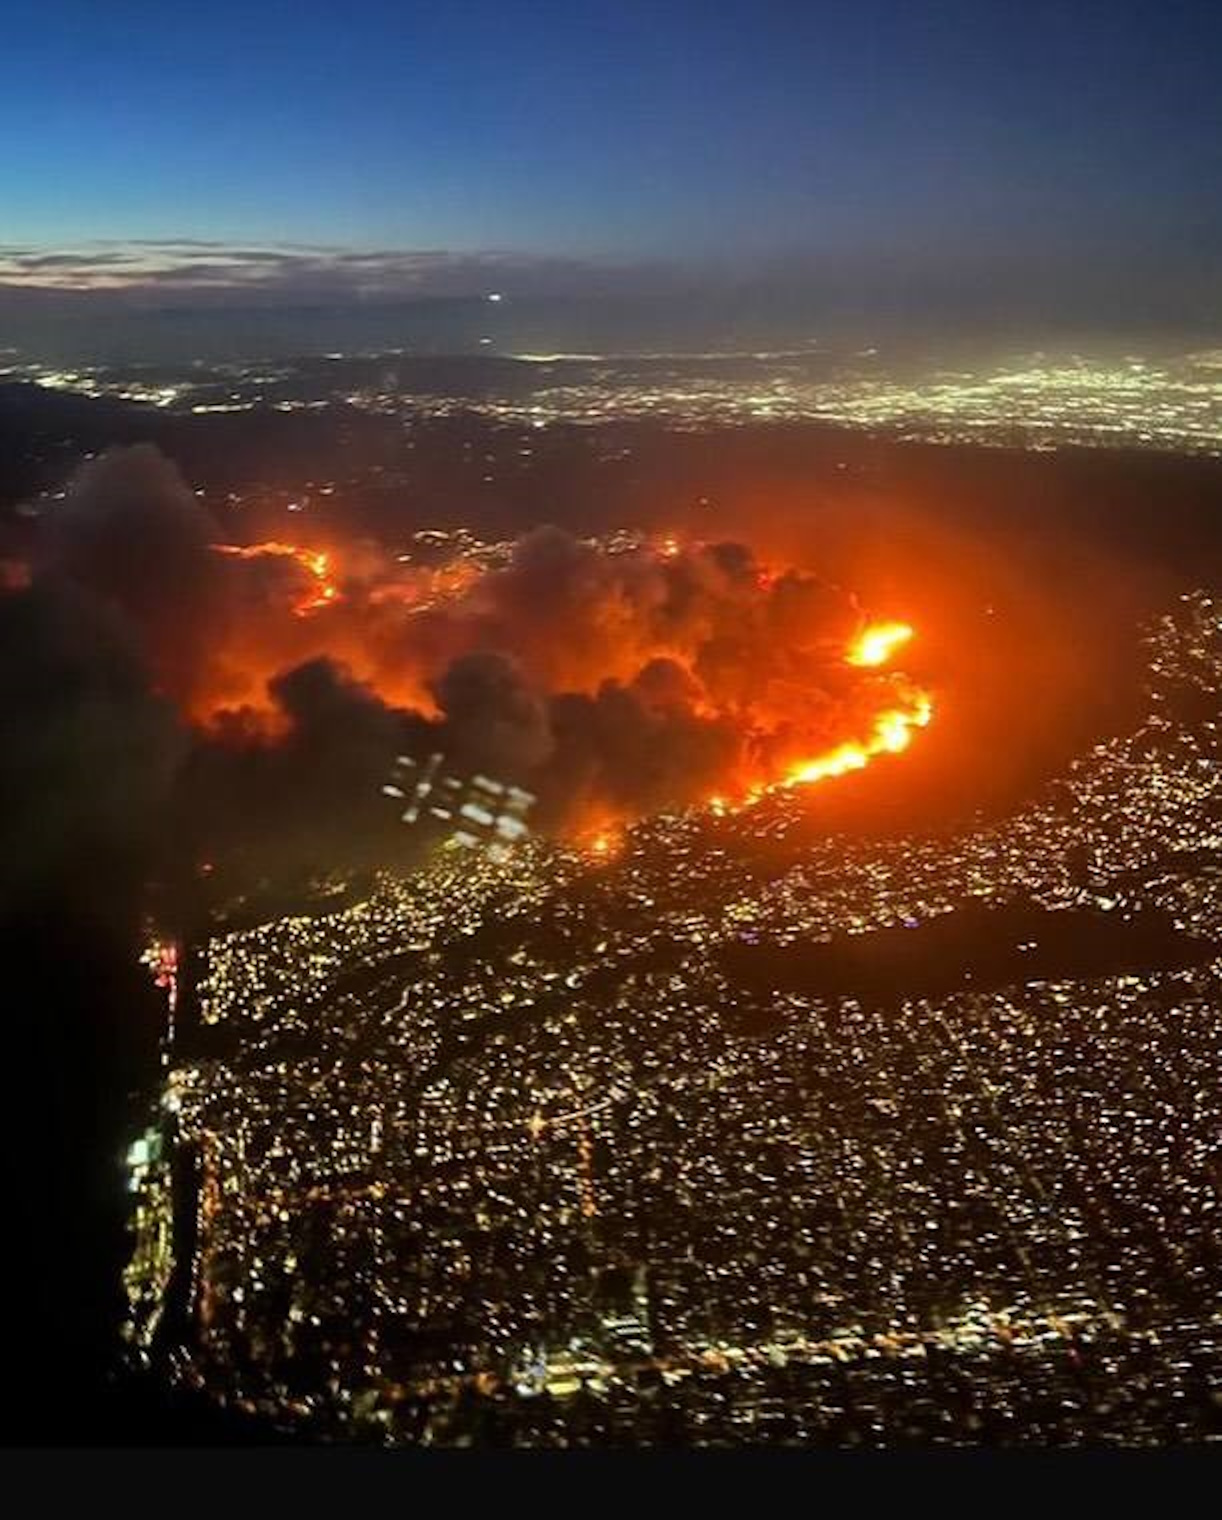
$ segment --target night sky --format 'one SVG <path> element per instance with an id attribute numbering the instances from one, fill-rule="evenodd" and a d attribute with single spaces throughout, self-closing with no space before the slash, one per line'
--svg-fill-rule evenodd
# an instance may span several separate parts
<path id="1" fill-rule="evenodd" d="M 1222 239 L 1222 6 L 1173 0 L 944 0 L 717 1 L 455 0 L 425 5 L 406 0 L 220 0 L 194 7 L 153 0 L 21 0 L 7 8 L 1 73 L 0 282 L 61 286 L 140 283 L 281 288 L 330 281 L 333 289 L 455 291 L 505 282 L 480 273 L 480 256 L 496 251 L 519 283 L 544 292 L 596 269 L 643 288 L 675 268 L 708 277 L 752 271 L 784 280 L 868 276 L 1067 284 L 1188 288 L 1204 310 L 1217 300 Z M 336 249 L 378 257 L 338 261 Z"/>

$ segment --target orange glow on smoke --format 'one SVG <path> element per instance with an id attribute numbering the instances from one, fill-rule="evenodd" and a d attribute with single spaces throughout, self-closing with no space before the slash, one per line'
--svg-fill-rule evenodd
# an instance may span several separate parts
<path id="1" fill-rule="evenodd" d="M 907 674 L 887 668 L 916 635 L 907 621 L 837 622 L 834 638 L 821 634 L 821 610 L 768 619 L 804 589 L 791 571 L 748 560 L 749 577 L 735 574 L 674 534 L 662 533 L 630 552 L 609 556 L 604 580 L 587 564 L 571 580 L 582 595 L 558 599 L 555 623 L 535 612 L 548 598 L 506 587 L 505 565 L 458 553 L 436 565 L 395 562 L 361 542 L 324 549 L 275 540 L 247 545 L 213 544 L 216 554 L 249 564 L 250 586 L 236 566 L 235 614 L 217 635 L 210 662 L 184 704 L 195 723 L 210 729 L 234 714 L 249 732 L 276 741 L 290 726 L 269 686 L 281 672 L 322 657 L 333 660 L 387 703 L 437 721 L 436 678 L 453 658 L 483 647 L 508 648 L 537 692 L 595 695 L 606 682 L 632 689 L 644 671 L 661 665 L 661 682 L 640 699 L 668 717 L 674 712 L 737 734 L 719 774 L 705 774 L 687 794 L 711 817 L 729 817 L 770 795 L 861 771 L 879 756 L 901 754 L 933 717 L 933 699 Z M 623 830 L 640 814 L 596 786 L 567 819 L 564 833 L 590 859 L 612 861 L 624 844 Z M 657 614 L 668 602 L 663 578 L 677 573 L 688 605 L 712 609 L 674 619 Z"/>
<path id="2" fill-rule="evenodd" d="M 911 743 L 914 730 L 926 727 L 932 720 L 934 709 L 931 697 L 923 692 L 915 695 L 906 705 L 888 709 L 876 717 L 869 737 L 862 743 L 846 742 L 820 756 L 793 764 L 780 779 L 751 786 L 734 802 L 722 795 L 709 796 L 702 809 L 719 818 L 742 812 L 771 794 L 813 784 L 864 769 L 879 755 L 903 753 Z M 593 858 L 606 859 L 615 853 L 621 840 L 616 833 L 601 829 L 584 837 L 582 848 Z"/>
<path id="3" fill-rule="evenodd" d="M 179 695 L 186 713 L 197 727 L 211 730 L 236 717 L 247 731 L 274 742 L 287 731 L 283 715 L 269 688 L 276 677 L 311 659 L 330 658 L 387 702 L 431 718 L 438 715 L 425 668 L 402 653 L 401 638 L 410 618 L 465 596 L 479 576 L 479 569 L 461 560 L 430 568 L 390 565 L 385 556 L 369 557 L 367 546 L 324 548 L 271 539 L 244 545 L 213 542 L 211 549 L 221 559 L 248 567 L 256 579 L 246 586 L 236 581 L 231 610 L 208 647 L 208 657 L 192 689 Z"/>
<path id="4" fill-rule="evenodd" d="M 831 779 L 864 769 L 876 756 L 901 753 L 910 746 L 914 731 L 928 726 L 934 716 L 933 700 L 929 693 L 918 690 L 901 705 L 890 707 L 875 716 L 869 736 L 862 742 L 845 742 L 819 756 L 793 763 L 780 779 L 754 783 L 734 802 L 719 794 L 708 797 L 703 808 L 716 817 L 724 817 L 754 805 L 767 795 Z M 875 667 L 886 663 L 895 650 L 914 636 L 914 629 L 905 623 L 872 624 L 850 644 L 845 656 L 847 663 Z M 615 837 L 602 831 L 587 841 L 587 850 L 595 856 L 606 857 L 614 849 Z"/>
<path id="5" fill-rule="evenodd" d="M 914 631 L 909 624 L 897 622 L 889 622 L 868 626 L 851 645 L 845 656 L 847 663 L 861 667 L 877 667 L 888 662 L 893 653 L 912 638 Z"/>
<path id="6" fill-rule="evenodd" d="M 327 606 L 338 599 L 339 591 L 331 576 L 330 556 L 326 551 L 313 550 L 277 541 L 269 541 L 246 546 L 218 544 L 211 546 L 216 552 L 247 560 L 269 557 L 289 558 L 306 571 L 314 583 L 308 593 L 295 603 L 292 610 L 296 616 L 306 616 Z"/>
<path id="7" fill-rule="evenodd" d="M 0 590 L 14 592 L 28 589 L 32 583 L 32 573 L 29 565 L 25 561 L 14 559 L 0 559 Z"/>

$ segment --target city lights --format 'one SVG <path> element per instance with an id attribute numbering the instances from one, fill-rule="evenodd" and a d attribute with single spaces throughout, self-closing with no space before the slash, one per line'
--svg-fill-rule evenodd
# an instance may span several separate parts
<path id="1" fill-rule="evenodd" d="M 1202 593 L 1151 628 L 1149 713 L 1136 730 L 1094 747 L 1044 796 L 1011 817 L 958 835 L 787 841 L 803 820 L 803 787 L 776 787 L 741 809 L 719 799 L 566 849 L 531 839 L 504 860 L 444 853 L 412 880 L 385 879 L 355 906 L 217 937 L 203 948 L 196 991 L 213 1055 L 197 1057 L 185 1032 L 166 1080 L 163 1151 L 141 1141 L 132 1151 L 135 1251 L 127 1275 L 133 1345 L 146 1346 L 166 1313 L 187 1314 L 195 1328 L 179 1372 L 214 1396 L 331 1437 L 465 1441 L 477 1416 L 520 1445 L 659 1439 L 652 1385 L 666 1388 L 668 1416 L 695 1445 L 748 1438 L 884 1445 L 910 1428 L 929 1441 L 967 1439 L 913 1383 L 961 1400 L 981 1429 L 1035 1428 L 1056 1440 L 1164 1439 L 1198 1430 L 1181 1396 L 1195 1354 L 1219 1349 L 1211 1286 L 1217 1183 L 1222 877 L 1196 863 L 1218 844 L 1218 695 L 1222 690 L 1222 612 Z M 952 977 L 947 993 L 786 990 L 762 1000 L 732 967 L 742 950 L 864 946 L 871 966 L 892 953 L 886 936 L 983 913 L 1003 945 L 973 929 L 972 955 L 1020 955 L 1028 973 Z M 1100 975 L 1044 965 L 1045 941 L 1069 914 L 1087 915 L 1119 960 Z M 170 1157 L 202 1168 L 190 1273 L 174 1275 L 168 1210 Z M 898 748 L 931 711 L 925 702 L 878 727 L 881 748 Z M 1165 922 L 1169 960 L 1140 970 L 1145 924 Z M 1185 691 L 1211 695 L 1203 717 L 1180 717 Z M 735 863 L 765 849 L 772 866 L 753 875 Z"/>

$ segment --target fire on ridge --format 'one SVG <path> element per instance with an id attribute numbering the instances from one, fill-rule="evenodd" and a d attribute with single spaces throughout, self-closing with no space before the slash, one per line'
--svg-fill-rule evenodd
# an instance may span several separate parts
<path id="1" fill-rule="evenodd" d="M 776 788 L 814 784 L 903 751 L 932 716 L 931 696 L 895 659 L 915 634 L 908 624 L 867 619 L 854 595 L 800 564 L 764 560 L 749 544 L 620 529 L 589 538 L 546 525 L 494 544 L 463 530 L 422 530 L 394 547 L 359 537 L 236 543 L 163 454 L 145 446 L 109 451 L 80 470 L 38 549 L 36 571 L 69 583 L 122 618 L 153 690 L 189 726 L 191 806 L 212 819 L 231 820 L 234 838 L 305 838 L 324 815 L 342 844 L 359 831 L 374 854 L 377 818 L 363 818 L 359 798 L 375 793 L 396 753 L 441 753 L 462 774 L 482 774 L 524 787 L 538 798 L 535 827 L 566 839 L 610 836 L 637 818 L 690 807 L 738 808 Z"/>
<path id="2" fill-rule="evenodd" d="M 877 756 L 901 754 L 933 716 L 932 696 L 903 675 L 877 690 L 891 700 L 855 720 L 856 734 L 804 755 L 770 745 L 780 703 L 757 694 L 726 701 L 701 681 L 703 649 L 688 636 L 650 633 L 628 626 L 620 642 L 634 641 L 626 657 L 611 637 L 605 640 L 589 672 L 569 678 L 574 689 L 596 690 L 608 682 L 639 681 L 647 666 L 665 664 L 691 686 L 681 697 L 693 717 L 709 722 L 739 724 L 748 741 L 741 756 L 702 804 L 715 813 L 735 811 L 772 792 L 816 783 L 863 769 Z M 403 701 L 402 690 L 362 665 L 364 637 L 385 642 L 386 619 L 435 612 L 442 621 L 429 626 L 476 626 L 513 578 L 515 546 L 508 546 L 508 567 L 475 566 L 459 558 L 428 571 L 427 585 L 418 572 L 381 572 L 363 581 L 344 580 L 343 554 L 280 541 L 241 545 L 213 543 L 216 554 L 251 564 L 282 561 L 300 572 L 282 610 L 313 625 L 305 646 L 339 659 L 386 699 Z M 887 676 L 895 656 L 916 636 L 913 626 L 902 621 L 875 621 L 858 628 L 841 646 L 841 668 L 859 671 L 863 683 Z M 671 534 L 638 546 L 635 554 L 607 554 L 601 544 L 591 551 L 601 573 L 616 562 L 665 577 L 690 573 L 711 546 L 682 543 Z M 620 829 L 638 813 L 593 802 L 575 826 L 563 829 L 598 857 L 614 853 Z M 788 577 L 792 587 L 806 584 L 793 572 L 753 564 L 741 611 L 749 618 L 779 593 L 777 584 Z M 433 720 L 440 716 L 435 676 L 414 671 L 407 706 Z M 514 618 L 502 615 L 495 631 L 516 659 Z M 609 603 L 623 619 L 624 586 L 617 585 Z M 659 593 L 640 594 L 639 586 L 631 592 L 646 607 Z M 563 690 L 566 682 L 553 678 L 539 684 Z M 556 589 L 562 599 L 566 591 L 563 566 Z M 410 647 L 401 645 L 405 666 L 413 663 Z M 567 630 L 560 630 L 557 642 L 563 648 Z"/>
<path id="3" fill-rule="evenodd" d="M 910 625 L 900 622 L 886 622 L 869 625 L 851 644 L 845 656 L 847 663 L 862 667 L 875 667 L 886 664 L 894 653 L 911 639 L 914 631 Z"/>
<path id="4" fill-rule="evenodd" d="M 339 597 L 339 589 L 331 574 L 331 557 L 326 551 L 314 550 L 278 541 L 266 541 L 244 546 L 218 543 L 211 546 L 216 553 L 250 561 L 265 557 L 288 559 L 303 569 L 311 579 L 312 587 L 305 595 L 297 598 L 291 609 L 296 616 L 306 616 L 327 606 Z"/>
<path id="5" fill-rule="evenodd" d="M 931 693 L 917 689 L 906 702 L 878 713 L 871 732 L 863 742 L 845 742 L 819 755 L 794 763 L 780 778 L 752 786 L 737 800 L 718 794 L 708 798 L 705 806 L 718 817 L 751 806 L 770 793 L 806 786 L 863 769 L 879 755 L 902 753 L 911 744 L 914 731 L 929 726 L 935 710 Z M 870 624 L 850 643 L 843 658 L 848 665 L 875 667 L 886 664 L 897 649 L 914 637 L 915 630 L 908 624 L 889 622 Z M 584 846 L 593 857 L 604 858 L 614 854 L 618 839 L 617 832 L 611 827 L 600 827 L 584 835 Z"/>

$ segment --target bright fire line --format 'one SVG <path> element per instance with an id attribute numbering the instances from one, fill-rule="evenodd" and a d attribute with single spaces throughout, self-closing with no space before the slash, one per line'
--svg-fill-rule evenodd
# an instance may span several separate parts
<path id="1" fill-rule="evenodd" d="M 886 663 L 898 648 L 909 641 L 915 632 L 910 625 L 897 621 L 868 626 L 850 646 L 845 657 L 848 664 L 864 667 L 876 667 Z"/>
<path id="2" fill-rule="evenodd" d="M 327 552 L 309 549 L 277 541 L 270 541 L 247 545 L 212 544 L 212 548 L 215 552 L 242 559 L 253 559 L 270 556 L 291 559 L 309 573 L 315 583 L 314 592 L 294 605 L 293 612 L 298 616 L 305 616 L 330 604 L 338 598 L 338 589 L 330 577 L 330 558 Z"/>
<path id="3" fill-rule="evenodd" d="M 887 709 L 876 717 L 870 736 L 864 743 L 846 742 L 824 755 L 793 766 L 779 785 L 785 787 L 809 784 L 862 769 L 877 755 L 900 753 L 910 745 L 914 729 L 928 726 L 933 714 L 932 700 L 927 693 L 917 693 L 906 705 Z M 915 635 L 912 626 L 898 621 L 868 625 L 850 645 L 845 655 L 846 663 L 862 667 L 877 667 L 887 663 L 896 650 L 908 642 Z"/>
<path id="4" fill-rule="evenodd" d="M 885 710 L 876 717 L 869 737 L 863 743 L 847 742 L 821 756 L 795 764 L 781 779 L 751 788 L 738 802 L 721 795 L 713 795 L 703 806 L 719 818 L 757 803 L 766 795 L 826 780 L 865 768 L 878 755 L 899 753 L 909 748 L 914 731 L 926 727 L 931 722 L 934 709 L 931 695 L 920 691 L 904 704 Z M 863 666 L 885 665 L 895 650 L 914 636 L 914 630 L 907 624 L 889 623 L 868 626 L 846 650 L 845 662 Z M 605 858 L 613 854 L 620 840 L 616 832 L 603 829 L 587 837 L 584 847 L 593 857 Z"/>
<path id="5" fill-rule="evenodd" d="M 820 757 L 800 763 L 789 771 L 780 785 L 786 787 L 809 784 L 864 768 L 875 756 L 886 753 L 900 753 L 910 745 L 914 728 L 926 727 L 931 720 L 933 711 L 932 700 L 923 693 L 906 707 L 890 709 L 877 716 L 870 738 L 862 744 L 846 743 Z"/>

